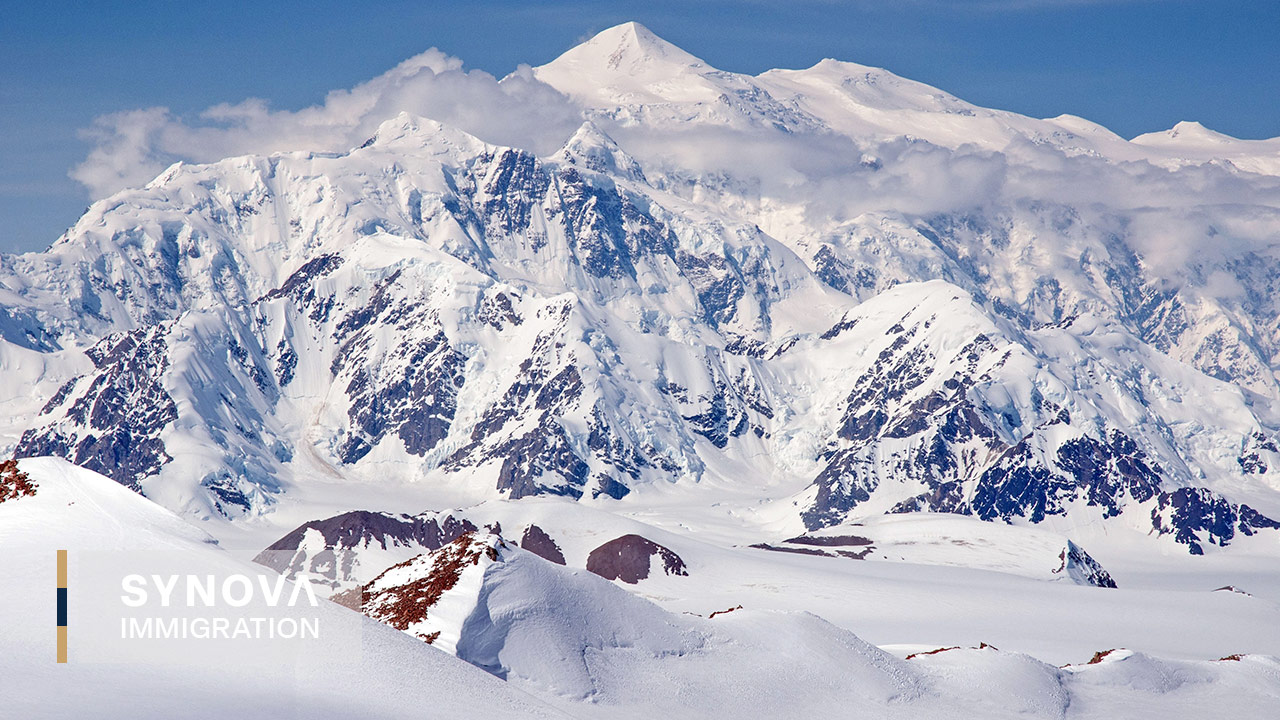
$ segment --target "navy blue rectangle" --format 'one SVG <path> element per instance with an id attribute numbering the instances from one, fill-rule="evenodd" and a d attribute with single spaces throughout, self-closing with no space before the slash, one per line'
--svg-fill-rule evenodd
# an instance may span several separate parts
<path id="1" fill-rule="evenodd" d="M 67 603 L 68 597 L 66 588 L 57 588 L 58 617 L 58 626 L 63 627 L 67 626 L 68 612 L 68 607 Z"/>

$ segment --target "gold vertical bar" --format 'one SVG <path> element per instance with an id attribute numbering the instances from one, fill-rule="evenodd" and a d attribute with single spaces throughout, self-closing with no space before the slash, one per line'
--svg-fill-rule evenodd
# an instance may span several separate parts
<path id="1" fill-rule="evenodd" d="M 59 595 L 66 593 L 68 577 L 68 551 L 60 548 L 57 552 L 57 586 L 60 590 Z M 60 622 L 57 628 L 57 641 L 56 662 L 60 664 L 68 663 L 68 637 L 67 626 Z"/>

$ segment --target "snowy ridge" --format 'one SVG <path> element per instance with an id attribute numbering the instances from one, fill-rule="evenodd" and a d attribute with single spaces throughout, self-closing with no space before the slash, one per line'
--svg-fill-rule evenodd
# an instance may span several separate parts
<path id="1" fill-rule="evenodd" d="M 426 597 L 434 601 L 423 622 L 402 623 L 405 630 L 551 702 L 586 717 L 617 717 L 657 710 L 675 717 L 730 717 L 753 713 L 779 715 L 862 712 L 882 717 L 1094 717 L 1122 706 L 1142 706 L 1153 712 L 1185 713 L 1188 705 L 1206 709 L 1217 699 L 1248 713 L 1277 695 L 1275 658 L 1248 656 L 1217 662 L 1171 662 L 1128 651 L 1099 652 L 1100 660 L 1059 668 L 1018 653 L 1003 652 L 984 643 L 979 649 L 943 648 L 896 657 L 813 615 L 732 608 L 703 617 L 676 615 L 585 572 L 564 568 L 489 536 L 482 539 L 464 536 L 448 547 L 391 568 L 365 588 L 364 612 L 387 618 L 389 609 L 417 608 Z M 1239 692 L 1223 700 L 1213 687 L 1226 682 Z M 449 585 L 442 594 L 422 591 Z M 801 662 L 805 672 L 787 671 Z"/>

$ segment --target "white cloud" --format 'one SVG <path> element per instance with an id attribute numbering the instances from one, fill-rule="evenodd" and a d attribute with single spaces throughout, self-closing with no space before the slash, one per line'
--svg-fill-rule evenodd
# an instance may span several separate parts
<path id="1" fill-rule="evenodd" d="M 1089 214 L 1100 232 L 1118 232 L 1156 273 L 1172 275 L 1198 259 L 1227 256 L 1274 247 L 1280 179 L 1241 174 L 1222 164 L 1189 165 L 1173 171 L 1145 162 L 1070 155 L 1052 146 L 1017 137 L 999 152 L 966 145 L 954 150 L 919 140 L 850 138 L 815 127 L 787 132 L 766 122 L 738 117 L 716 105 L 704 120 L 680 120 L 678 114 L 655 124 L 597 114 L 593 119 L 658 177 L 665 173 L 677 185 L 696 178 L 730 197 L 729 206 L 747 207 L 763 199 L 799 206 L 813 227 L 828 227 L 870 212 L 920 217 L 985 208 L 996 212 L 1027 205 L 1071 206 Z M 362 144 L 380 123 L 403 111 L 451 125 L 494 143 L 525 148 L 543 156 L 554 152 L 582 124 L 583 110 L 523 67 L 501 81 L 481 71 L 465 71 L 458 60 L 431 49 L 358 86 L 331 92 L 321 104 L 296 111 L 273 111 L 261 99 L 214 106 L 192 119 L 182 119 L 161 107 L 102 116 L 86 133 L 95 147 L 71 175 L 98 197 L 147 182 L 173 161 L 210 162 L 229 156 L 295 150 L 341 152 Z"/>
<path id="2" fill-rule="evenodd" d="M 331 91 L 322 104 L 295 111 L 272 111 L 262 99 L 212 106 L 192 120 L 177 117 L 164 107 L 130 111 L 100 117 L 83 135 L 94 144 L 90 154 L 69 174 L 97 198 L 147 182 L 174 161 L 209 162 L 229 156 L 299 150 L 340 152 L 362 144 L 382 122 L 402 111 L 450 124 L 490 142 L 521 147 L 541 153 L 554 151 L 582 122 L 580 111 L 555 90 L 536 80 L 526 66 L 501 81 L 482 71 L 465 71 L 460 61 L 433 49 L 406 60 L 389 71 L 355 88 Z"/>

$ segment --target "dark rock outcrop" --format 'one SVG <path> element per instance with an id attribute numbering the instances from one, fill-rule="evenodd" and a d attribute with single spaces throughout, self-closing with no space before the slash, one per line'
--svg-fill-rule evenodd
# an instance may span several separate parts
<path id="1" fill-rule="evenodd" d="M 1060 566 L 1053 571 L 1054 574 L 1061 574 L 1070 578 L 1076 582 L 1102 588 L 1116 588 L 1117 584 L 1107 571 L 1094 558 L 1074 543 L 1069 541 L 1059 556 Z"/>
<path id="2" fill-rule="evenodd" d="M 434 550 L 477 528 L 470 521 L 447 515 L 440 517 L 412 516 L 363 511 L 354 511 L 305 523 L 278 540 L 255 557 L 254 561 L 290 577 L 303 571 L 336 588 L 352 580 L 360 548 L 376 545 L 383 549 L 402 547 L 414 549 Z M 318 534 L 324 546 L 319 549 L 308 547 L 306 540 L 309 533 Z"/>
<path id="3" fill-rule="evenodd" d="M 684 561 L 671 550 L 639 535 L 628 534 L 607 542 L 590 552 L 585 569 L 609 580 L 620 580 L 625 583 L 635 584 L 649 576 L 654 556 L 661 560 L 663 569 L 667 575 L 688 576 Z"/>
<path id="4" fill-rule="evenodd" d="M 25 431 L 13 454 L 18 458 L 50 455 L 63 457 L 78 465 L 103 474 L 137 491 L 143 479 L 159 472 L 161 466 L 170 461 L 161 434 L 167 425 L 177 419 L 177 406 L 162 385 L 162 378 L 168 366 L 167 326 L 156 326 L 114 334 L 101 341 L 87 352 L 96 371 L 65 384 L 43 409 L 41 415 L 49 420 L 48 424 Z"/>
<path id="5" fill-rule="evenodd" d="M 555 541 L 541 528 L 532 524 L 526 528 L 520 543 L 520 547 L 551 562 L 561 565 L 566 565 L 566 560 L 562 551 Z"/>

